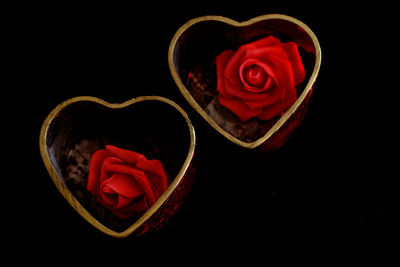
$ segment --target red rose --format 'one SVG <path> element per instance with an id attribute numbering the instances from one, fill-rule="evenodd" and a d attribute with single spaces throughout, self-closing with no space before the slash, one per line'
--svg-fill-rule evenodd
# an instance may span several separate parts
<path id="1" fill-rule="evenodd" d="M 124 219 L 134 214 L 142 213 L 154 204 L 161 195 L 168 187 L 166 174 L 160 161 L 155 159 L 151 160 L 146 159 L 144 155 L 134 152 L 109 145 L 104 149 L 100 149 L 93 154 L 90 162 L 88 179 L 87 190 L 97 197 L 97 201 L 107 208 L 119 218 Z"/>
<path id="2" fill-rule="evenodd" d="M 220 104 L 228 109 L 238 116 L 241 121 L 246 121 L 251 118 L 257 117 L 263 120 L 268 120 L 286 111 L 297 100 L 297 95 L 295 86 L 302 82 L 305 76 L 305 72 L 298 48 L 295 42 L 281 43 L 280 40 L 272 36 L 267 37 L 241 46 L 237 51 L 231 50 L 227 50 L 218 55 L 216 60 L 217 72 L 217 90 L 219 93 L 218 97 Z"/>

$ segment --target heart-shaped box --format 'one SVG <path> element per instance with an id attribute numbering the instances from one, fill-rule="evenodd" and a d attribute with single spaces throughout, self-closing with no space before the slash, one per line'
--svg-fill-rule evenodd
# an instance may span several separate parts
<path id="1" fill-rule="evenodd" d="M 178 29 L 171 41 L 168 56 L 169 66 L 173 79 L 183 95 L 189 103 L 210 125 L 227 139 L 242 147 L 252 149 L 257 147 L 264 151 L 273 151 L 281 147 L 304 118 L 321 64 L 321 51 L 317 38 L 310 28 L 297 19 L 281 14 L 262 15 L 244 22 L 238 22 L 228 18 L 219 16 L 209 16 L 199 17 L 191 20 Z M 215 62 L 217 55 L 228 49 L 236 50 L 239 46 L 269 35 L 277 37 L 282 41 L 294 41 L 298 45 L 306 73 L 304 81 L 296 88 L 298 97 L 294 104 L 280 117 L 266 121 L 254 120 L 246 122 L 242 122 L 228 110 L 221 106 L 217 100 L 216 79 L 216 69 Z"/>
<path id="2" fill-rule="evenodd" d="M 174 102 L 165 98 L 157 96 L 144 96 L 135 98 L 119 104 L 112 104 L 94 97 L 83 96 L 70 99 L 57 106 L 46 118 L 41 129 L 39 142 L 41 155 L 45 165 L 55 185 L 68 202 L 79 214 L 96 228 L 109 235 L 116 237 L 125 237 L 129 235 L 140 235 L 150 230 L 156 229 L 163 225 L 175 212 L 190 190 L 194 175 L 195 169 L 192 163 L 195 146 L 195 131 L 186 113 Z M 143 214 L 139 217 L 134 217 L 123 220 L 118 218 L 98 203 L 93 196 L 86 189 L 90 158 L 93 152 L 109 144 L 115 145 L 138 152 L 150 159 L 157 158 L 163 163 L 168 179 L 168 188 L 152 206 Z"/>

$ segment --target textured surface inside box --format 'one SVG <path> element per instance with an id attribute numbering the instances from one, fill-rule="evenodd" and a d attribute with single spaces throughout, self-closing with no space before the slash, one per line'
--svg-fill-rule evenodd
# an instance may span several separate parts
<path id="1" fill-rule="evenodd" d="M 278 38 L 282 43 L 293 42 L 297 44 L 299 53 L 305 70 L 305 76 L 301 82 L 297 84 L 294 90 L 298 98 L 305 91 L 309 92 L 311 85 L 309 81 L 315 79 L 319 69 L 320 52 L 318 43 L 311 30 L 305 30 L 300 27 L 301 23 L 288 17 L 277 15 L 256 17 L 252 22 L 238 23 L 223 17 L 204 17 L 196 19 L 182 27 L 176 35 L 176 41 L 170 49 L 170 67 L 173 75 L 177 74 L 182 82 L 180 89 L 191 104 L 208 122 L 229 139 L 246 147 L 252 143 L 260 141 L 277 122 L 283 116 L 284 112 L 280 112 L 268 119 L 261 119 L 257 117 L 253 117 L 245 121 L 240 118 L 220 102 L 217 86 L 218 82 L 216 58 L 223 52 L 228 50 L 235 51 L 243 45 L 271 36 Z M 191 101 L 191 97 L 199 105 L 195 106 Z M 294 130 L 295 126 L 290 128 Z"/>
<path id="2" fill-rule="evenodd" d="M 111 229 L 119 232 L 125 230 L 141 217 L 142 213 L 123 220 L 118 218 L 97 201 L 97 197 L 93 195 L 86 189 L 90 160 L 93 153 L 98 149 L 102 149 L 107 145 L 114 145 L 139 152 L 149 159 L 158 159 L 163 163 L 169 184 L 173 181 L 185 160 L 190 142 L 186 123 L 179 113 L 164 103 L 150 102 L 139 103 L 123 109 L 110 109 L 95 103 L 85 102 L 72 104 L 60 112 L 49 127 L 47 143 L 53 165 L 58 170 L 60 177 L 70 191 L 83 207 L 98 220 Z"/>

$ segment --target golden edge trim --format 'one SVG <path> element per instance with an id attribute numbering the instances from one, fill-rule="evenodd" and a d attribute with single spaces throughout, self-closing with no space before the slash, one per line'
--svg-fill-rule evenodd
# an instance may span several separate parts
<path id="1" fill-rule="evenodd" d="M 131 99 L 122 103 L 110 103 L 98 98 L 89 96 L 81 96 L 66 100 L 54 108 L 49 114 L 43 123 L 41 128 L 39 140 L 40 152 L 44 163 L 56 187 L 73 208 L 86 220 L 95 227 L 106 234 L 114 237 L 121 238 L 128 236 L 141 226 L 145 222 L 157 211 L 173 192 L 182 179 L 194 155 L 195 143 L 195 133 L 194 128 L 186 112 L 181 107 L 171 100 L 158 96 L 143 96 Z M 190 144 L 188 154 L 180 170 L 175 178 L 164 193 L 160 197 L 153 206 L 150 207 L 135 223 L 125 230 L 121 232 L 114 231 L 105 226 L 93 217 L 79 202 L 72 194 L 61 180 L 51 163 L 46 143 L 47 132 L 50 124 L 57 114 L 67 106 L 73 103 L 84 101 L 94 102 L 113 109 L 123 108 L 136 103 L 149 100 L 154 100 L 166 103 L 178 110 L 185 119 L 189 129 L 190 135 Z"/>
<path id="2" fill-rule="evenodd" d="M 239 22 L 223 16 L 204 16 L 195 18 L 190 20 L 178 29 L 171 41 L 168 52 L 168 61 L 171 74 L 179 89 L 183 95 L 190 104 L 205 120 L 221 134 L 234 143 L 246 148 L 252 149 L 257 147 L 263 143 L 275 133 L 288 119 L 297 109 L 304 100 L 314 84 L 320 68 L 321 60 L 321 49 L 317 38 L 310 28 L 302 22 L 290 16 L 279 14 L 270 14 L 259 16 L 243 22 Z M 200 22 L 209 21 L 218 21 L 238 27 L 250 25 L 263 20 L 267 20 L 270 19 L 280 19 L 290 21 L 305 30 L 312 40 L 316 51 L 316 58 L 313 71 L 308 83 L 302 93 L 296 101 L 274 125 L 264 136 L 251 143 L 247 143 L 240 140 L 230 134 L 221 128 L 200 106 L 189 93 L 176 71 L 173 60 L 174 50 L 177 41 L 184 32 L 195 24 Z"/>

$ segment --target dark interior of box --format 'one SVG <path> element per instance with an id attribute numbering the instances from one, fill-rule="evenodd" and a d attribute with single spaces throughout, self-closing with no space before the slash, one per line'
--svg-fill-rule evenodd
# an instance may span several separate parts
<path id="1" fill-rule="evenodd" d="M 170 184 L 176 176 L 185 160 L 190 147 L 190 136 L 187 123 L 180 113 L 171 106 L 163 102 L 157 101 L 144 101 L 119 109 L 111 109 L 95 102 L 85 101 L 74 103 L 61 110 L 51 123 L 48 129 L 46 142 L 51 161 L 59 176 L 78 201 L 97 219 L 106 226 L 117 231 L 122 231 L 134 223 L 141 215 L 134 216 L 124 220 L 119 219 L 96 201 L 96 197 L 86 190 L 86 186 L 91 155 L 97 150 L 103 148 L 107 145 L 113 145 L 143 154 L 148 159 L 159 159 L 163 165 Z"/>
<path id="2" fill-rule="evenodd" d="M 174 66 L 183 83 L 191 95 L 205 112 L 222 128 L 230 134 L 242 141 L 250 143 L 264 136 L 269 129 L 273 126 L 280 117 L 275 117 L 267 121 L 253 118 L 245 122 L 240 121 L 231 111 L 220 105 L 217 99 L 218 93 L 216 89 L 217 80 L 215 59 L 223 51 L 229 49 L 236 50 L 242 45 L 262 38 L 271 35 L 278 38 L 283 42 L 295 41 L 298 44 L 303 63 L 306 70 L 306 76 L 303 82 L 296 87 L 298 96 L 302 93 L 313 71 L 315 62 L 315 50 L 313 42 L 306 32 L 297 25 L 289 21 L 277 19 L 272 19 L 255 23 L 247 26 L 237 27 L 230 25 L 220 21 L 204 21 L 196 24 L 186 30 L 177 41 L 173 56 Z"/>

